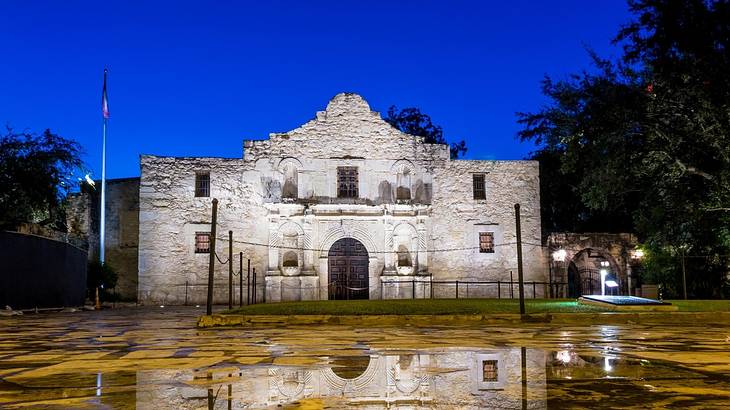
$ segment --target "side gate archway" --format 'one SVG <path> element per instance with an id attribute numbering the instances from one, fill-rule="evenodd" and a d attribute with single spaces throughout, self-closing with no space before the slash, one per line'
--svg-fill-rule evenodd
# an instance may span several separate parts
<path id="1" fill-rule="evenodd" d="M 364 245 L 359 241 L 353 238 L 343 238 L 334 242 L 328 253 L 328 299 L 333 300 L 369 299 L 369 258 L 368 253 Z"/>

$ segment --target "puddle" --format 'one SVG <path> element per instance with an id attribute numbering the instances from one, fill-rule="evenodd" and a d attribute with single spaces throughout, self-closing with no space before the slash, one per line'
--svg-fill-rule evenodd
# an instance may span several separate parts
<path id="1" fill-rule="evenodd" d="M 724 407 L 730 400 L 730 344 L 724 345 L 725 330 L 699 329 L 692 331 L 662 329 L 662 337 L 683 345 L 675 350 L 653 344 L 650 328 L 639 329 L 649 342 L 633 336 L 637 330 L 620 327 L 552 328 L 512 328 L 354 329 L 350 327 L 327 326 L 280 329 L 231 329 L 200 331 L 183 324 L 193 315 L 174 317 L 158 315 L 134 325 L 124 316 L 116 326 L 112 315 L 107 325 L 114 338 L 72 338 L 40 336 L 18 321 L 7 333 L 0 333 L 0 408 L 99 408 L 178 409 L 308 408 L 416 409 L 421 408 L 497 408 L 520 409 L 623 407 Z M 97 328 L 76 322 L 76 331 L 93 334 Z M 170 322 L 181 325 L 160 331 L 160 324 Z M 685 355 L 695 345 L 693 356 Z"/>
<path id="2" fill-rule="evenodd" d="M 48 408 L 64 408 L 80 406 L 119 408 L 126 407 L 192 409 L 263 408 L 275 406 L 289 406 L 389 408 L 522 408 L 534 409 L 594 405 L 627 407 L 626 403 L 648 406 L 680 405 L 691 399 L 694 405 L 712 406 L 730 399 L 730 386 L 726 380 L 716 380 L 700 373 L 659 362 L 608 355 L 582 355 L 569 350 L 550 351 L 528 348 L 448 348 L 415 350 L 406 353 L 401 349 L 362 352 L 358 355 L 305 358 L 299 355 L 293 362 L 306 364 L 278 365 L 270 361 L 248 365 L 224 363 L 202 369 L 163 369 L 104 373 L 61 373 L 30 378 L 14 377 L 0 385 L 0 402 L 7 408 L 42 405 Z M 680 383 L 685 388 L 680 396 L 673 394 Z"/>

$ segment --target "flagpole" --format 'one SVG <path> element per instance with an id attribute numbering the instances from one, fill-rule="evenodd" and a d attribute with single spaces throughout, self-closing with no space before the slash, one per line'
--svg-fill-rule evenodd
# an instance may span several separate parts
<path id="1" fill-rule="evenodd" d="M 106 180 L 106 139 L 107 119 L 103 118 L 103 130 L 102 153 L 102 171 L 101 194 L 101 203 L 100 240 L 100 261 L 103 265 L 105 261 L 105 202 Z"/>
<path id="2" fill-rule="evenodd" d="M 102 171 L 101 194 L 100 209 L 101 207 L 100 226 L 100 261 L 103 265 L 105 261 L 105 222 L 106 170 L 106 136 L 108 120 L 108 104 L 106 92 L 107 71 L 108 71 L 105 67 L 104 72 L 104 77 L 102 103 L 103 124 L 102 141 Z"/>

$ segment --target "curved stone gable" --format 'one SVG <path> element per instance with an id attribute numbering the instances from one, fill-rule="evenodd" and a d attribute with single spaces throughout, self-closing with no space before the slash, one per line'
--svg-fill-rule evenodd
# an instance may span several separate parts
<path id="1" fill-rule="evenodd" d="M 406 156 L 417 159 L 436 160 L 449 160 L 449 149 L 447 145 L 439 144 L 425 144 L 423 138 L 403 133 L 382 119 L 380 113 L 371 110 L 369 105 L 359 94 L 341 93 L 332 98 L 324 111 L 319 111 L 314 119 L 293 130 L 283 133 L 271 133 L 268 140 L 260 141 L 247 141 L 244 146 L 244 158 L 251 159 L 265 152 L 270 155 L 279 156 L 295 152 L 300 156 L 312 158 L 341 158 L 398 159 Z"/>

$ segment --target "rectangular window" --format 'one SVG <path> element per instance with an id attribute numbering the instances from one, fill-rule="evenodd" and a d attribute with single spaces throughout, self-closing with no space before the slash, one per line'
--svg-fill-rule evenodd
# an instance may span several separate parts
<path id="1" fill-rule="evenodd" d="M 483 360 L 482 363 L 482 382 L 498 382 L 498 360 Z"/>
<path id="2" fill-rule="evenodd" d="M 473 174 L 473 198 L 476 200 L 482 200 L 486 199 L 485 180 L 485 174 Z"/>
<path id="3" fill-rule="evenodd" d="M 210 176 L 209 172 L 197 172 L 195 179 L 195 197 L 210 197 Z"/>
<path id="4" fill-rule="evenodd" d="M 337 170 L 338 198 L 358 198 L 358 171 L 357 167 L 338 167 Z"/>
<path id="5" fill-rule="evenodd" d="M 195 253 L 210 253 L 210 232 L 195 232 Z"/>
<path id="6" fill-rule="evenodd" d="M 494 232 L 479 232 L 479 247 L 480 253 L 494 253 Z"/>

